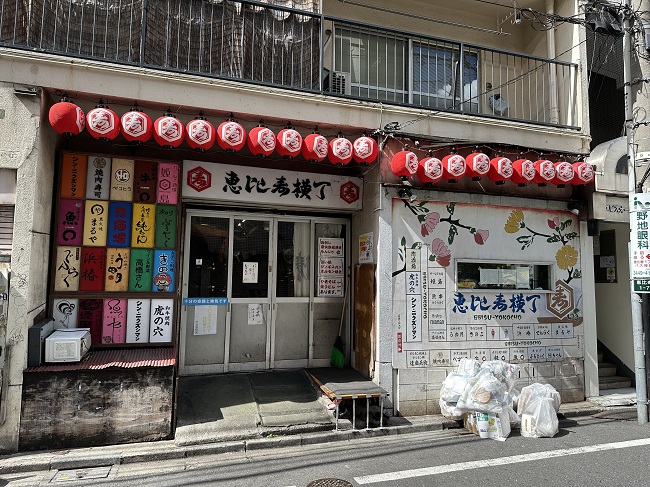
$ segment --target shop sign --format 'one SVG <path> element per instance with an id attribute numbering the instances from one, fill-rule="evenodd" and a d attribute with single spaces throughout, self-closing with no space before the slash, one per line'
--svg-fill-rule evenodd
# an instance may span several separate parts
<path id="1" fill-rule="evenodd" d="M 81 254 L 81 272 L 79 289 L 82 291 L 91 291 L 96 292 L 104 290 L 104 281 L 106 265 L 106 248 L 83 247 Z"/>
<path id="2" fill-rule="evenodd" d="M 83 198 L 86 190 L 86 173 L 87 157 L 83 155 L 71 154 L 64 154 L 61 175 L 61 181 L 60 196 L 63 198 Z"/>
<path id="3" fill-rule="evenodd" d="M 57 250 L 55 273 L 55 280 L 54 287 L 55 291 L 77 291 L 79 288 L 79 283 L 81 247 L 70 247 L 60 246 Z"/>
<path id="4" fill-rule="evenodd" d="M 129 299 L 127 306 L 127 316 L 126 343 L 148 343 L 150 328 L 150 309 L 151 301 L 147 299 Z"/>
<path id="5" fill-rule="evenodd" d="M 107 235 L 108 211 L 108 202 L 104 201 L 90 201 L 86 204 L 84 220 L 83 245 L 98 247 L 106 246 Z"/>
<path id="6" fill-rule="evenodd" d="M 172 342 L 172 321 L 173 299 L 152 299 L 151 302 L 150 329 L 149 342 Z"/>
<path id="7" fill-rule="evenodd" d="M 155 204 L 134 204 L 133 209 L 133 223 L 131 243 L 131 247 L 142 248 L 153 248 L 155 239 Z"/>
<path id="8" fill-rule="evenodd" d="M 55 322 L 54 327 L 56 329 L 62 329 L 77 328 L 78 314 L 78 299 L 72 298 L 61 298 L 54 300 L 53 305 L 52 315 Z"/>
<path id="9" fill-rule="evenodd" d="M 195 161 L 183 161 L 183 196 L 187 198 L 242 203 L 255 203 L 274 206 L 280 205 L 326 209 L 357 210 L 362 208 L 362 180 L 359 178 L 281 170 L 263 167 L 246 167 L 233 165 L 213 164 Z"/>
<path id="10" fill-rule="evenodd" d="M 155 226 L 155 248 L 171 249 L 176 247 L 177 219 L 177 206 L 167 205 L 156 205 Z"/>
<path id="11" fill-rule="evenodd" d="M 131 240 L 132 214 L 132 204 L 127 202 L 114 201 L 109 203 L 108 228 L 107 245 L 114 247 L 129 247 Z"/>
<path id="12" fill-rule="evenodd" d="M 103 322 L 101 343 L 106 344 L 116 344 L 125 343 L 126 313 L 127 299 L 110 298 L 104 300 Z"/>
<path id="13" fill-rule="evenodd" d="M 86 199 L 93 199 L 108 200 L 110 195 L 111 158 L 95 157 L 90 156 L 88 160 L 88 165 L 86 187 Z"/>
<path id="14" fill-rule="evenodd" d="M 175 251 L 171 250 L 154 250 L 154 257 L 153 281 L 152 290 L 154 292 L 170 292 L 174 291 L 175 277 Z"/>
<path id="15" fill-rule="evenodd" d="M 637 292 L 650 292 L 647 283 L 650 277 L 650 194 L 646 193 L 630 194 L 630 221 L 631 241 L 630 245 L 631 253 L 631 275 L 634 280 L 634 290 Z"/>
<path id="16" fill-rule="evenodd" d="M 151 203 L 155 202 L 156 194 L 158 170 L 156 162 L 152 161 L 135 161 L 134 178 L 134 201 L 142 203 Z"/>
<path id="17" fill-rule="evenodd" d="M 82 215 L 84 211 L 84 200 L 60 199 L 59 214 L 57 224 L 57 241 L 59 245 L 80 246 L 82 242 Z"/>
<path id="18" fill-rule="evenodd" d="M 114 201 L 132 201 L 133 197 L 134 173 L 134 160 L 117 159 L 113 159 L 112 164 L 111 172 L 110 195 L 110 199 Z"/>
<path id="19" fill-rule="evenodd" d="M 103 319 L 103 299 L 79 299 L 78 322 L 79 328 L 86 328 L 90 329 L 91 337 L 91 342 L 94 344 L 101 343 L 101 326 Z"/>
<path id="20" fill-rule="evenodd" d="M 160 163 L 158 167 L 158 178 L 157 203 L 177 205 L 178 200 L 179 167 L 177 164 L 169 163 Z"/>
<path id="21" fill-rule="evenodd" d="M 154 254 L 153 250 L 147 249 L 131 249 L 131 261 L 129 277 L 129 291 L 142 292 L 149 292 L 152 280 L 153 280 L 153 260 Z"/>
<path id="22" fill-rule="evenodd" d="M 124 292 L 128 290 L 129 263 L 130 257 L 130 249 L 111 248 L 107 248 L 106 267 L 105 290 L 112 292 Z"/>

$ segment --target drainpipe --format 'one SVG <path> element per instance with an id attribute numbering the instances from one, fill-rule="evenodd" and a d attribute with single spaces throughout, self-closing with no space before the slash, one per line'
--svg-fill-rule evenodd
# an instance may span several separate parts
<path id="1" fill-rule="evenodd" d="M 554 64 L 549 64 L 549 123 L 554 124 L 559 124 L 559 114 L 557 90 L 557 75 Z M 553 27 L 547 30 L 547 57 L 552 60 L 556 58 L 555 39 L 555 27 L 553 24 Z M 546 12 L 548 16 L 554 15 L 554 0 L 546 0 Z"/>

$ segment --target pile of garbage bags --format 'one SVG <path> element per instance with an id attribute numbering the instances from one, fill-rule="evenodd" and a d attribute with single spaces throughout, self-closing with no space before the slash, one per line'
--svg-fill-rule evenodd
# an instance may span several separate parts
<path id="1" fill-rule="evenodd" d="M 524 387 L 519 392 L 514 386 L 519 370 L 519 366 L 502 361 L 486 361 L 481 364 L 475 360 L 463 358 L 457 367 L 456 371 L 449 374 L 443 382 L 440 393 L 440 406 L 442 414 L 447 418 L 462 421 L 468 430 L 484 438 L 505 440 L 513 428 L 520 428 L 522 437 L 554 437 L 558 432 L 558 422 L 557 413 L 561 403 L 560 395 L 551 384 L 534 383 Z"/>

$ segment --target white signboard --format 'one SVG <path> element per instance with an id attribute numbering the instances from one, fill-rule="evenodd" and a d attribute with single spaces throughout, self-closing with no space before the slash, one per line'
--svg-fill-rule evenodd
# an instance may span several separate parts
<path id="1" fill-rule="evenodd" d="M 173 322 L 173 299 L 151 299 L 150 331 L 149 342 L 172 342 Z"/>
<path id="2" fill-rule="evenodd" d="M 129 299 L 127 305 L 127 316 L 126 339 L 126 343 L 147 343 L 149 339 L 150 327 L 150 307 L 151 301 L 148 299 Z"/>
<path id="3" fill-rule="evenodd" d="M 359 263 L 373 263 L 373 248 L 374 244 L 373 239 L 373 233 L 371 232 L 359 236 Z"/>
<path id="4" fill-rule="evenodd" d="M 184 198 L 218 201 L 256 203 L 277 207 L 282 205 L 294 207 L 354 210 L 362 209 L 362 182 L 361 178 L 281 170 L 264 167 L 249 167 L 193 161 L 183 161 L 183 183 L 182 194 Z"/>
<path id="5" fill-rule="evenodd" d="M 340 257 L 344 256 L 344 239 L 340 238 L 319 238 L 319 255 L 322 257 Z"/>
<path id="6" fill-rule="evenodd" d="M 217 333 L 217 316 L 218 308 L 214 305 L 209 305 L 207 306 L 198 306 L 194 307 L 194 335 L 213 335 Z"/>
<path id="7" fill-rule="evenodd" d="M 248 304 L 248 325 L 260 325 L 264 324 L 264 318 L 262 304 Z"/>
<path id="8" fill-rule="evenodd" d="M 343 276 L 343 259 L 339 258 L 321 257 L 319 260 L 319 275 L 322 276 L 335 276 L 333 277 Z"/>
<path id="9" fill-rule="evenodd" d="M 631 210 L 630 214 L 631 240 L 631 274 L 634 279 L 650 279 L 650 194 L 646 193 L 630 194 L 630 206 Z"/>
<path id="10" fill-rule="evenodd" d="M 343 278 L 333 278 L 319 277 L 318 286 L 318 297 L 343 297 Z"/>
<path id="11" fill-rule="evenodd" d="M 258 262 L 243 262 L 243 270 L 242 283 L 258 283 Z"/>

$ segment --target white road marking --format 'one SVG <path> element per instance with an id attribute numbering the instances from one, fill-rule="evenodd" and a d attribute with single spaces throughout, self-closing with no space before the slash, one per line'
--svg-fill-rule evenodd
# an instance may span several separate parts
<path id="1" fill-rule="evenodd" d="M 391 481 L 424 476 L 431 476 L 465 470 L 541 460 L 569 455 L 573 455 L 650 445 L 650 438 L 642 439 L 572 448 L 541 452 L 498 458 L 452 464 L 393 472 L 356 477 L 353 479 L 359 484 L 367 484 Z"/>

